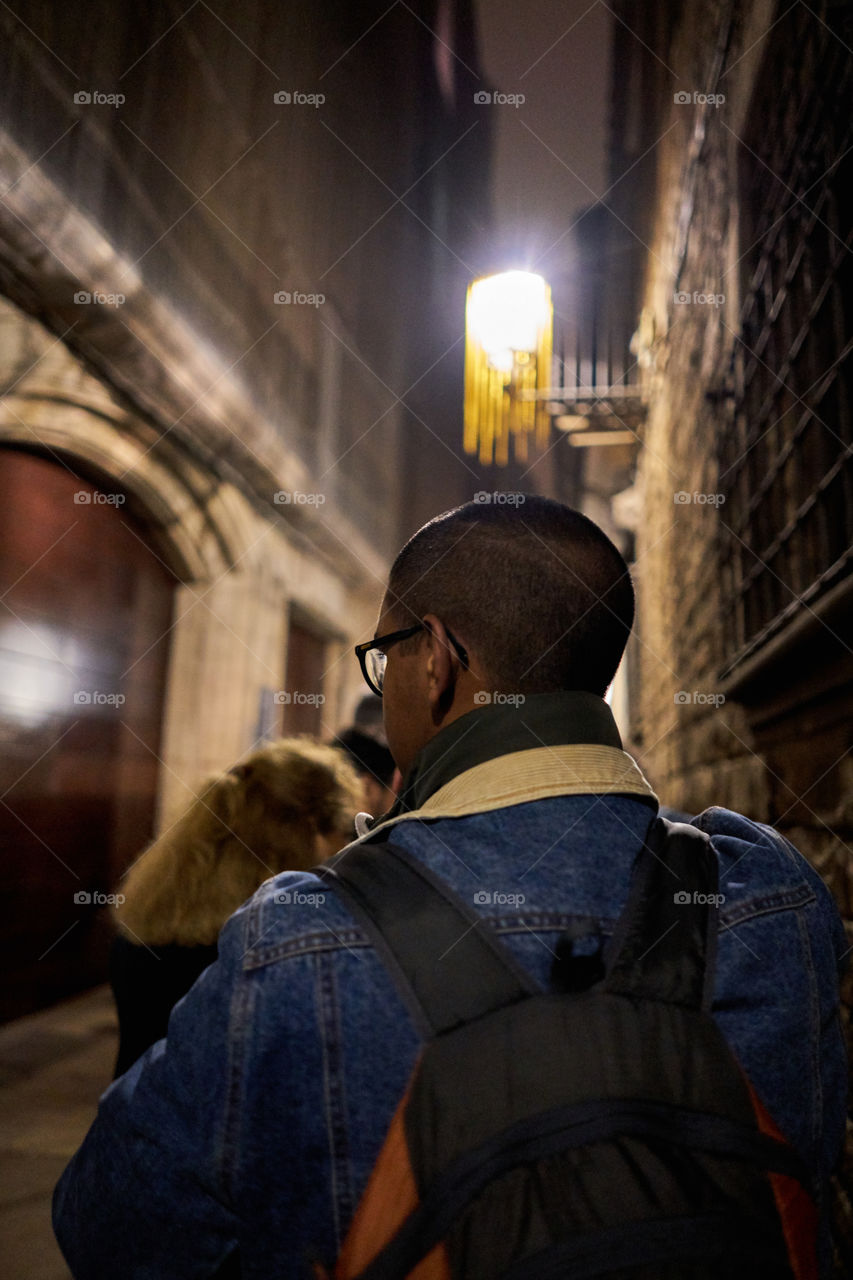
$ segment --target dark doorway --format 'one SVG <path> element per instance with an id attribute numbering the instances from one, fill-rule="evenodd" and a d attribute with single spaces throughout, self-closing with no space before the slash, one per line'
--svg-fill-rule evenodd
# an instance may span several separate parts
<path id="1" fill-rule="evenodd" d="M 285 689 L 278 695 L 282 705 L 282 732 L 287 735 L 300 734 L 322 735 L 324 694 L 323 688 L 327 659 L 328 637 L 291 607 L 289 613 Z"/>
<path id="2" fill-rule="evenodd" d="M 111 930 L 108 898 L 126 867 L 152 837 L 174 578 L 149 545 L 144 526 L 127 513 L 126 495 L 108 482 L 97 488 L 57 462 L 15 450 L 0 450 L 0 783 L 0 864 L 3 889 L 0 910 L 0 961 L 6 982 L 0 998 L 0 1021 L 22 1015 L 104 979 Z"/>

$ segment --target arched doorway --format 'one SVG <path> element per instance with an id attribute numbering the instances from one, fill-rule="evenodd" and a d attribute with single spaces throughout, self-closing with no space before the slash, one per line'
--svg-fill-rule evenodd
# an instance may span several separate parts
<path id="1" fill-rule="evenodd" d="M 111 931 L 107 901 L 126 867 L 151 837 L 154 821 L 162 718 L 175 578 L 149 542 L 144 523 L 128 514 L 126 493 L 106 481 L 98 488 L 55 460 L 12 449 L 0 449 L 0 877 L 3 887 L 0 909 L 0 962 L 6 979 L 0 1002 L 0 1021 L 29 1012 L 104 979 Z"/>

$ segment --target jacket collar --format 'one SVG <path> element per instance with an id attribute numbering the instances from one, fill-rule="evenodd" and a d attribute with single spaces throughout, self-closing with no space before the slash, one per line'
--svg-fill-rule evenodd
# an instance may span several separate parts
<path id="1" fill-rule="evenodd" d="M 394 807 L 366 828 L 371 832 L 406 817 L 458 816 L 554 795 L 615 793 L 632 794 L 657 807 L 657 798 L 632 757 L 624 751 L 612 713 L 604 700 L 588 692 L 571 691 L 527 696 L 523 703 L 478 707 L 441 730 L 417 755 Z"/>

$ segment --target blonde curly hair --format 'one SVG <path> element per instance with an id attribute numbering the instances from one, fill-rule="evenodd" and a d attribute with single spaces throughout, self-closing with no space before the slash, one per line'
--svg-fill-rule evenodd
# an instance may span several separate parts
<path id="1" fill-rule="evenodd" d="M 125 875 L 121 890 L 126 900 L 114 909 L 121 932 L 132 940 L 152 946 L 175 944 L 187 946 L 214 944 L 225 921 L 265 880 L 283 870 L 306 870 L 354 838 L 353 819 L 360 806 L 361 781 L 341 751 L 308 738 L 289 738 L 264 745 L 226 773 L 208 780 L 183 816 L 151 844 Z"/>

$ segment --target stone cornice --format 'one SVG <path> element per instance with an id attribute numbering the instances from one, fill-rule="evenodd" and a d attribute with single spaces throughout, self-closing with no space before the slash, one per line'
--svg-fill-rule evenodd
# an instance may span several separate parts
<path id="1" fill-rule="evenodd" d="M 150 292 L 133 267 L 6 134 L 0 133 L 0 179 L 5 195 L 0 207 L 0 287 L 20 308 L 43 323 L 106 385 L 117 403 L 177 440 L 207 469 L 236 485 L 268 519 L 275 513 L 300 543 L 309 543 L 352 582 L 378 588 L 387 567 L 384 558 L 334 504 L 273 506 L 273 494 L 279 490 L 310 492 L 316 487 L 306 466 L 287 445 L 279 427 L 260 412 L 238 375 L 166 301 Z M 120 290 L 126 299 L 119 307 L 74 304 L 77 291 L 116 293 Z"/>

